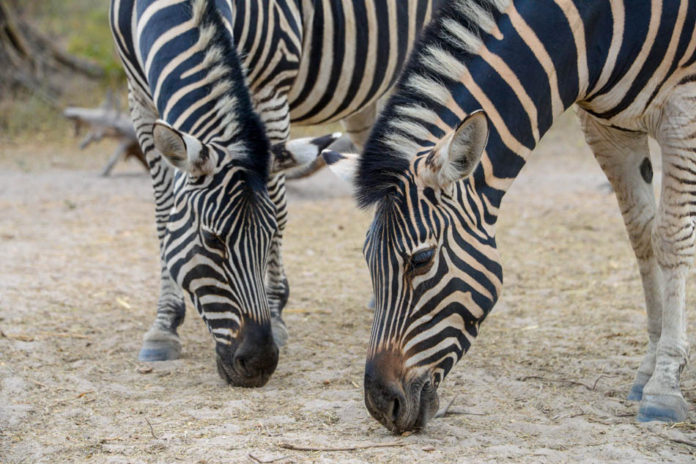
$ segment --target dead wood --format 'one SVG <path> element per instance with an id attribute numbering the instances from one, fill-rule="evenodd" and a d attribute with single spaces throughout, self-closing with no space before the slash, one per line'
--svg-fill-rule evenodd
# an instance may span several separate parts
<path id="1" fill-rule="evenodd" d="M 374 448 L 397 447 L 405 446 L 406 442 L 398 441 L 397 442 L 375 443 L 371 443 L 359 444 L 348 446 L 331 447 L 313 446 L 296 445 L 288 443 L 283 443 L 277 444 L 280 448 L 297 451 L 315 451 L 328 452 L 351 451 Z"/>
<path id="2" fill-rule="evenodd" d="M 147 170 L 149 166 L 141 149 L 129 115 L 121 111 L 113 95 L 109 93 L 104 103 L 98 108 L 89 108 L 69 107 L 65 109 L 63 113 L 66 118 L 72 120 L 75 124 L 75 131 L 77 135 L 86 127 L 88 132 L 79 145 L 82 150 L 92 143 L 97 142 L 106 137 L 118 140 L 119 144 L 102 171 L 102 176 L 108 176 L 117 162 L 134 156 Z"/>

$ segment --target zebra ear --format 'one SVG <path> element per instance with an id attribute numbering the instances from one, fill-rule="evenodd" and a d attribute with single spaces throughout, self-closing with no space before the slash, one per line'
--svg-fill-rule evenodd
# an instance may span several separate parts
<path id="1" fill-rule="evenodd" d="M 487 117 L 483 110 L 478 110 L 469 114 L 452 133 L 447 136 L 433 151 L 426 160 L 426 165 L 429 171 L 429 175 L 434 177 L 433 181 L 441 187 L 445 188 L 461 179 L 468 177 L 475 169 L 480 160 L 487 143 L 489 131 Z"/>
<path id="2" fill-rule="evenodd" d="M 323 150 L 332 144 L 342 136 L 341 132 L 314 138 L 303 138 L 290 140 L 284 143 L 274 145 L 271 150 L 272 154 L 271 174 L 276 174 L 291 169 L 307 165 L 316 161 Z"/>
<path id="3" fill-rule="evenodd" d="M 358 168 L 359 155 L 355 154 L 345 154 L 330 150 L 325 150 L 321 153 L 323 158 L 330 170 L 340 178 L 351 183 L 353 182 Z"/>
<path id="4" fill-rule="evenodd" d="M 177 130 L 162 120 L 158 120 L 154 125 L 153 130 L 153 136 L 155 148 L 162 154 L 167 161 L 175 167 L 194 176 L 199 176 L 209 174 L 213 172 L 216 163 L 211 159 L 209 149 L 194 137 Z"/>

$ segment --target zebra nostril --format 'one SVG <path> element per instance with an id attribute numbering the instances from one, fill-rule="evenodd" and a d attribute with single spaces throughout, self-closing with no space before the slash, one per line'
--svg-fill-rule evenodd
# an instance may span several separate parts
<path id="1" fill-rule="evenodd" d="M 392 422 L 392 423 L 396 423 L 399 417 L 399 415 L 401 411 L 401 405 L 398 397 L 396 397 L 392 400 L 390 410 L 389 417 Z"/>
<path id="2" fill-rule="evenodd" d="M 247 360 L 245 356 L 235 356 L 234 361 L 234 366 L 236 371 L 241 374 L 247 377 L 251 377 L 251 376 L 247 367 Z"/>

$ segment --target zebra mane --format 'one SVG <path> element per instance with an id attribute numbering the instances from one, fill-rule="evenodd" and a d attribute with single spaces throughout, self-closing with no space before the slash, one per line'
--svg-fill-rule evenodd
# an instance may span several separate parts
<path id="1" fill-rule="evenodd" d="M 453 80 L 452 74 L 466 65 L 462 60 L 462 55 L 475 55 L 481 46 L 484 34 L 498 35 L 497 19 L 510 3 L 510 0 L 450 0 L 439 9 L 416 44 L 396 87 L 375 125 L 360 159 L 355 181 L 356 195 L 359 205 L 364 208 L 376 203 L 393 191 L 396 179 L 406 171 L 415 156 L 430 147 L 441 137 L 445 135 L 434 123 L 441 118 L 440 113 L 453 97 L 445 83 Z M 445 47 L 457 49 L 457 57 L 444 50 Z"/>
<path id="2" fill-rule="evenodd" d="M 202 62 L 183 73 L 182 79 L 201 71 L 207 71 L 204 80 L 209 90 L 208 94 L 215 103 L 211 114 L 207 114 L 201 127 L 194 126 L 192 135 L 201 137 L 203 142 L 215 142 L 227 148 L 246 169 L 266 179 L 268 174 L 270 163 L 270 143 L 263 124 L 253 105 L 249 90 L 246 73 L 229 32 L 225 26 L 213 0 L 191 0 L 192 21 L 199 31 L 199 37 L 195 47 L 205 53 Z M 220 129 L 213 130 L 209 127 L 211 122 Z"/>

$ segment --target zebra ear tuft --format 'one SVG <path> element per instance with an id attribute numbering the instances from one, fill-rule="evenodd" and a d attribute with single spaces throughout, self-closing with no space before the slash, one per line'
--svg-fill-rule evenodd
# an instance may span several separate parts
<path id="1" fill-rule="evenodd" d="M 173 166 L 194 176 L 199 176 L 209 174 L 213 172 L 215 163 L 211 160 L 209 148 L 204 145 L 197 139 L 174 128 L 162 120 L 158 120 L 154 125 L 153 130 L 153 138 L 155 147 L 164 157 Z"/>
<path id="2" fill-rule="evenodd" d="M 322 151 L 341 137 L 342 133 L 334 133 L 314 138 L 303 138 L 290 140 L 284 143 L 277 144 L 272 147 L 272 161 L 271 174 L 276 174 L 291 169 L 308 165 L 317 161 Z"/>
<path id="3" fill-rule="evenodd" d="M 330 170 L 340 178 L 351 183 L 353 182 L 358 169 L 359 155 L 355 154 L 341 153 L 331 150 L 324 150 L 321 155 Z"/>
<path id="4" fill-rule="evenodd" d="M 469 176 L 478 165 L 487 143 L 489 133 L 487 116 L 483 110 L 478 110 L 469 114 L 452 133 L 447 136 L 441 143 L 436 146 L 428 157 L 425 164 L 430 172 L 428 177 L 434 178 L 435 183 L 443 189 L 458 181 Z"/>

